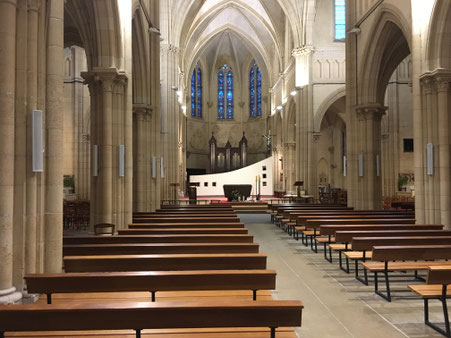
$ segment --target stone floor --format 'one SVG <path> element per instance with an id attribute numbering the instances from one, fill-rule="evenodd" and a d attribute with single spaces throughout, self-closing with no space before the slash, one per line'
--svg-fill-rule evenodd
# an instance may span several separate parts
<path id="1" fill-rule="evenodd" d="M 269 215 L 260 215 L 239 214 L 240 217 L 254 236 L 254 241 L 260 243 L 260 252 L 268 255 L 268 268 L 277 270 L 277 287 L 273 294 L 274 299 L 298 299 L 304 302 L 303 321 L 302 327 L 294 329 L 299 337 L 423 337 L 442 337 L 439 333 L 426 326 L 423 321 L 423 301 L 407 290 L 407 284 L 414 284 L 413 278 L 407 282 L 407 277 L 399 278 L 392 284 L 393 294 L 393 299 L 391 303 L 374 294 L 374 283 L 367 287 L 354 279 L 353 270 L 349 275 L 339 269 L 337 259 L 331 264 L 325 260 L 321 250 L 316 254 L 271 223 Z M 433 322 L 444 322 L 440 302 L 431 301 L 430 308 L 430 317 Z"/>

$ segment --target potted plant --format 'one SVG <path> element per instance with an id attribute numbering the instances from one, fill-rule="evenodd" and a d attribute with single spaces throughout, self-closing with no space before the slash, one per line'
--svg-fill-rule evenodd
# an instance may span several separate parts
<path id="1" fill-rule="evenodd" d="M 408 176 L 403 174 L 399 174 L 398 181 L 398 191 L 404 191 L 406 190 L 406 186 L 409 180 L 409 178 Z"/>

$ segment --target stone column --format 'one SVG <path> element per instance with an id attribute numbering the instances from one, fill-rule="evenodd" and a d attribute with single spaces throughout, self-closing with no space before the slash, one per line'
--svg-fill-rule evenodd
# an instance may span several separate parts
<path id="1" fill-rule="evenodd" d="M 46 163 L 45 167 L 46 179 L 45 210 L 45 238 L 44 271 L 47 273 L 54 273 L 61 272 L 62 266 L 62 244 L 63 202 L 63 163 L 64 159 L 63 154 L 63 116 L 62 112 L 63 106 L 63 93 L 64 73 L 63 69 L 64 27 L 64 3 L 59 0 L 50 0 L 48 4 L 48 10 L 49 16 L 48 20 L 47 41 L 47 81 L 46 85 L 47 93 L 46 128 Z"/>
<path id="2" fill-rule="evenodd" d="M 136 167 L 135 172 L 134 203 L 134 211 L 140 212 L 149 211 L 150 203 L 147 199 L 147 180 L 148 176 L 151 176 L 151 172 L 148 172 L 147 155 L 149 151 L 147 147 L 147 137 L 149 121 L 148 115 L 150 115 L 150 107 L 135 106 L 134 111 L 136 126 L 135 130 L 136 134 L 135 137 L 136 141 L 135 158 L 135 163 Z"/>
<path id="3" fill-rule="evenodd" d="M 25 273 L 36 273 L 36 244 L 37 236 L 36 232 L 37 202 L 37 174 L 32 172 L 32 121 L 31 114 L 32 110 L 37 109 L 38 83 L 37 85 L 38 57 L 38 20 L 39 0 L 29 1 L 28 14 L 28 21 L 27 64 L 27 120 L 26 147 L 27 157 L 25 215 Z"/>
<path id="4" fill-rule="evenodd" d="M 284 157 L 285 165 L 284 170 L 286 178 L 287 186 L 288 190 L 296 191 L 296 187 L 293 187 L 296 179 L 295 174 L 296 174 L 295 169 L 295 163 L 296 143 L 294 142 L 286 142 L 284 146 L 284 152 L 285 156 Z M 275 179 L 279 179 L 278 177 Z"/>
<path id="5" fill-rule="evenodd" d="M 450 108 L 449 100 L 450 78 L 445 78 L 437 77 L 436 82 L 438 94 L 437 96 L 438 102 L 438 120 L 439 124 L 438 131 L 438 146 L 439 168 L 440 192 L 439 196 L 440 202 L 440 221 L 447 229 L 451 229 L 451 196 L 450 167 L 450 124 L 449 112 Z"/>
<path id="6" fill-rule="evenodd" d="M 385 108 L 378 104 L 369 104 L 356 107 L 357 123 L 356 127 L 360 142 L 356 146 L 357 169 L 356 171 L 357 177 L 356 177 L 359 196 L 355 207 L 359 209 L 367 209 L 376 210 L 382 208 L 382 197 L 381 162 L 381 120 L 382 116 L 385 112 Z M 359 176 L 359 157 L 363 159 L 363 176 Z M 379 176 L 377 170 L 377 156 L 379 156 Z"/>
<path id="7" fill-rule="evenodd" d="M 16 1 L 6 0 L 0 0 L 0 40 L 2 44 L 0 55 L 0 135 L 2 135 L 2 141 L 0 144 L 0 231 L 0 303 L 7 303 L 20 299 L 12 285 L 12 268 L 13 214 L 14 150 L 14 122 L 15 100 L 15 73 L 16 19 Z"/>

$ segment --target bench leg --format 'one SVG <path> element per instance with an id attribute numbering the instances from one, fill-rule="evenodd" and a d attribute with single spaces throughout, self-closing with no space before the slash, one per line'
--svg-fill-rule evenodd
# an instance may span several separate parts
<path id="1" fill-rule="evenodd" d="M 440 300 L 442 303 L 444 316 L 445 326 L 445 330 L 444 330 L 440 327 L 438 325 L 434 324 L 429 321 L 429 304 L 428 299 L 424 299 L 424 316 L 425 324 L 440 333 L 446 336 L 447 337 L 451 337 L 451 333 L 448 314 L 446 298 L 441 298 Z"/>
<path id="2" fill-rule="evenodd" d="M 253 300 L 256 301 L 257 299 L 257 290 L 253 290 Z"/>
<path id="3" fill-rule="evenodd" d="M 364 279 L 361 278 L 359 274 L 358 260 L 355 260 L 355 278 L 363 284 L 368 286 L 368 279 L 367 272 L 365 268 L 363 269 L 364 275 Z M 377 277 L 375 274 L 375 279 L 377 279 Z"/>
<path id="4" fill-rule="evenodd" d="M 52 304 L 52 294 L 50 293 L 48 294 L 47 295 L 47 304 Z"/>
<path id="5" fill-rule="evenodd" d="M 141 329 L 137 329 L 135 330 L 136 332 L 136 338 L 141 338 Z"/>
<path id="6" fill-rule="evenodd" d="M 375 274 L 375 293 L 390 302 L 391 302 L 391 295 L 389 281 L 388 271 L 387 267 L 388 263 L 386 261 L 385 263 L 385 267 L 384 271 L 386 287 L 386 294 L 383 293 L 378 290 L 378 285 L 377 272 L 373 273 Z"/>
<path id="7" fill-rule="evenodd" d="M 156 291 L 150 291 L 151 295 L 152 302 L 155 302 L 155 297 Z"/>
<path id="8" fill-rule="evenodd" d="M 275 329 L 276 331 L 276 328 L 272 327 L 269 329 L 271 330 L 270 335 L 271 338 L 275 338 L 276 333 Z"/>

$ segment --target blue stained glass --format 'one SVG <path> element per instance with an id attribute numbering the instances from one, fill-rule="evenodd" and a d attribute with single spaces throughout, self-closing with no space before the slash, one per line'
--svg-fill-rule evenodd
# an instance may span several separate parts
<path id="1" fill-rule="evenodd" d="M 218 72 L 218 119 L 223 119 L 225 118 L 224 109 L 224 73 L 222 70 Z"/>
<path id="2" fill-rule="evenodd" d="M 228 71 L 227 74 L 227 119 L 233 119 L 233 75 L 232 71 Z"/>
<path id="3" fill-rule="evenodd" d="M 197 73 L 197 117 L 202 117 L 202 77 L 201 70 L 202 69 L 198 68 Z"/>
<path id="4" fill-rule="evenodd" d="M 192 74 L 191 81 L 191 116 L 196 116 L 196 101 L 195 97 L 196 93 L 195 74 L 195 70 L 194 69 Z"/>
<path id="5" fill-rule="evenodd" d="M 261 73 L 259 68 L 257 68 L 257 116 L 261 116 L 262 114 L 262 78 Z"/>
<path id="6" fill-rule="evenodd" d="M 345 7 L 345 0 L 335 0 L 335 38 L 336 40 L 340 40 L 345 39 L 346 35 L 346 28 Z"/>
<path id="7" fill-rule="evenodd" d="M 255 115 L 255 69 L 253 66 L 250 71 L 250 88 L 249 86 L 250 94 L 249 100 L 250 104 L 250 117 L 254 117 Z M 254 61 L 254 65 L 255 67 L 255 63 Z"/>

